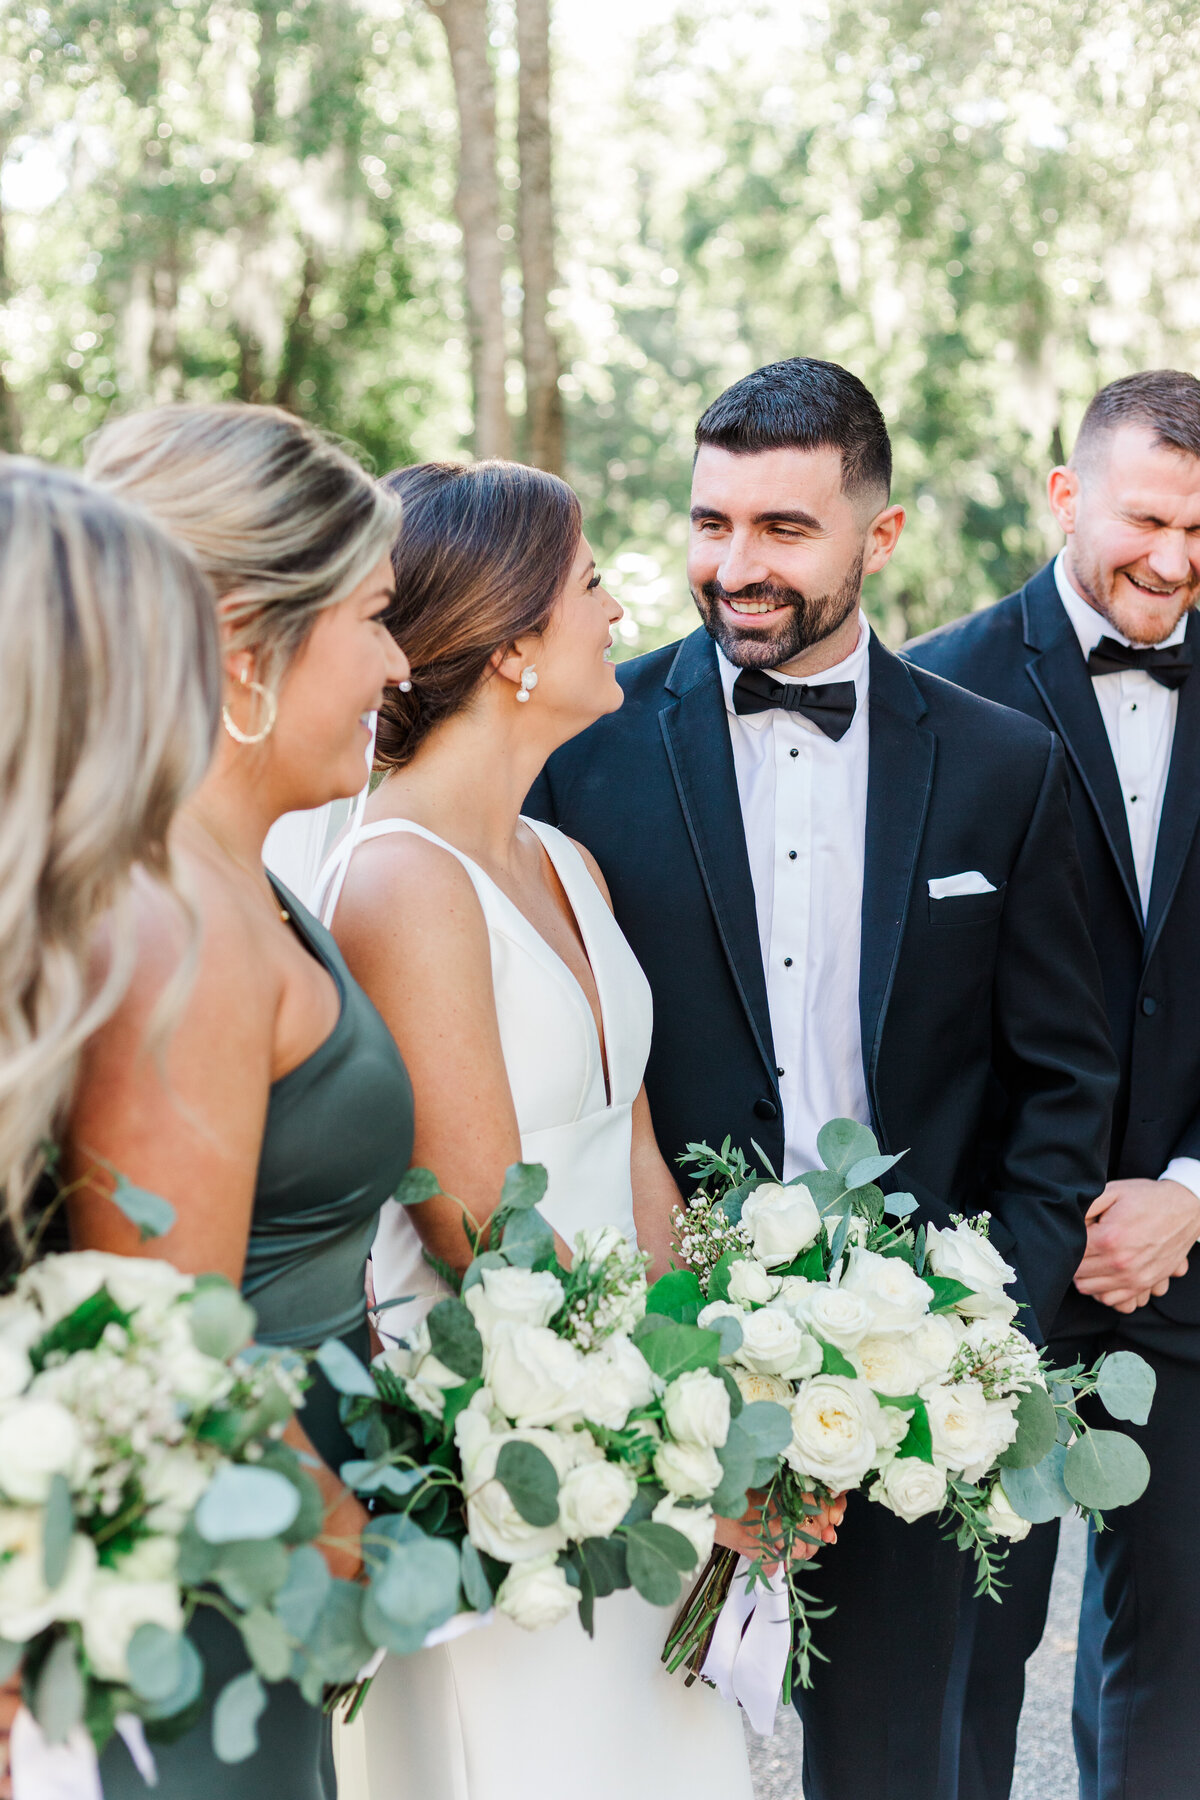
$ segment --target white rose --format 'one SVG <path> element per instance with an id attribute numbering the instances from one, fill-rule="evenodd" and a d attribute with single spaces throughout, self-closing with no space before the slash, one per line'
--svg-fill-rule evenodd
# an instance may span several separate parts
<path id="1" fill-rule="evenodd" d="M 152 1452 L 144 1464 L 141 1477 L 142 1488 L 149 1507 L 146 1524 L 155 1532 L 176 1533 L 181 1531 L 196 1504 L 212 1479 L 213 1467 L 191 1446 L 181 1445 L 174 1448 L 160 1448 Z"/>
<path id="2" fill-rule="evenodd" d="M 921 1390 L 929 1419 L 934 1457 L 945 1467 L 962 1472 L 970 1479 L 975 1479 L 971 1471 L 984 1472 L 994 1458 L 995 1420 L 989 1413 L 988 1402 L 980 1385 L 970 1380 L 949 1385 L 931 1385 Z"/>
<path id="3" fill-rule="evenodd" d="M 493 1475 L 502 1445 L 513 1440 L 532 1443 L 549 1457 L 561 1480 L 567 1474 L 571 1459 L 567 1445 L 552 1430 L 492 1431 L 483 1413 L 466 1410 L 456 1419 L 456 1440 L 463 1462 L 469 1536 L 479 1549 L 501 1561 L 513 1563 L 531 1561 L 563 1549 L 568 1541 L 560 1519 L 545 1527 L 529 1525 L 517 1511 L 501 1483 Z"/>
<path id="4" fill-rule="evenodd" d="M 964 1328 L 962 1322 L 955 1316 L 943 1314 L 930 1314 L 918 1323 L 903 1341 L 909 1351 L 923 1368 L 922 1383 L 944 1377 L 953 1363 L 963 1336 Z"/>
<path id="5" fill-rule="evenodd" d="M 163 1310 L 195 1285 L 192 1279 L 161 1260 L 86 1251 L 46 1256 L 28 1271 L 25 1281 L 38 1300 L 48 1324 L 59 1322 L 104 1286 L 118 1306 L 129 1313 L 144 1305 Z"/>
<path id="6" fill-rule="evenodd" d="M 883 1409 L 864 1382 L 837 1376 L 816 1376 L 802 1387 L 791 1405 L 793 1438 L 784 1455 L 796 1472 L 825 1484 L 838 1492 L 856 1486 L 876 1460 L 878 1441 L 884 1430 Z"/>
<path id="7" fill-rule="evenodd" d="M 730 1397 L 723 1381 L 704 1370 L 693 1370 L 680 1375 L 666 1387 L 663 1402 L 667 1425 L 675 1440 L 712 1449 L 723 1446 L 728 1436 L 730 1423 Z"/>
<path id="8" fill-rule="evenodd" d="M 716 1520 L 710 1506 L 688 1507 L 679 1506 L 668 1494 L 654 1507 L 652 1519 L 668 1526 L 684 1535 L 691 1543 L 695 1551 L 697 1565 L 706 1560 L 711 1552 L 715 1534 Z"/>
<path id="9" fill-rule="evenodd" d="M 39 1508 L 0 1508 L 0 1639 L 25 1644 L 57 1620 L 81 1620 L 88 1604 L 97 1557 L 93 1540 L 78 1533 L 72 1536 L 64 1576 L 56 1588 L 48 1590 L 44 1578 L 43 1516 Z"/>
<path id="10" fill-rule="evenodd" d="M 1031 1522 L 1015 1512 L 998 1480 L 992 1488 L 987 1511 L 989 1523 L 997 1536 L 1016 1542 L 1025 1539 L 1031 1528 Z"/>
<path id="11" fill-rule="evenodd" d="M 795 1276 L 785 1276 L 780 1279 L 779 1289 L 773 1304 L 783 1306 L 795 1317 L 802 1319 L 807 1297 L 816 1287 L 824 1288 L 825 1283 L 817 1283 L 805 1277 Z"/>
<path id="12" fill-rule="evenodd" d="M 881 1457 L 890 1452 L 897 1451 L 905 1439 L 913 1414 L 912 1410 L 889 1405 L 881 1405 L 881 1426 L 876 1432 L 877 1444 Z"/>
<path id="13" fill-rule="evenodd" d="M 27 1353 L 40 1340 L 47 1330 L 47 1323 L 42 1313 L 22 1289 L 0 1299 L 0 1343 Z"/>
<path id="14" fill-rule="evenodd" d="M 613 1224 L 581 1229 L 575 1236 L 574 1243 L 577 1259 L 586 1260 L 594 1264 L 606 1261 L 611 1255 L 618 1254 L 631 1261 L 636 1253 L 621 1229 Z"/>
<path id="15" fill-rule="evenodd" d="M 729 1298 L 744 1306 L 764 1304 L 774 1297 L 780 1285 L 779 1278 L 770 1275 L 764 1264 L 751 1258 L 740 1258 L 731 1265 L 729 1277 Z"/>
<path id="16" fill-rule="evenodd" d="M 704 1500 L 720 1486 L 724 1472 L 714 1449 L 684 1443 L 670 1442 L 662 1445 L 654 1455 L 654 1471 L 661 1485 L 675 1496 Z"/>
<path id="17" fill-rule="evenodd" d="M 910 1523 L 941 1508 L 945 1500 L 947 1483 L 945 1473 L 935 1466 L 913 1457 L 895 1457 L 880 1471 L 880 1478 L 872 1488 L 870 1497 Z"/>
<path id="18" fill-rule="evenodd" d="M 581 1463 L 568 1473 L 560 1488 L 560 1512 L 563 1525 L 569 1537 L 577 1541 L 589 1537 L 604 1538 L 610 1536 L 625 1516 L 637 1495 L 637 1481 L 627 1469 L 617 1464 L 601 1460 Z"/>
<path id="19" fill-rule="evenodd" d="M 579 1603 L 579 1590 L 572 1587 L 552 1556 L 547 1555 L 534 1561 L 514 1566 L 501 1584 L 496 1596 L 496 1608 L 521 1628 L 532 1631 L 551 1627 L 569 1616 Z"/>
<path id="20" fill-rule="evenodd" d="M 0 1485 L 9 1498 L 19 1502 L 42 1503 L 47 1497 L 54 1474 L 63 1474 L 73 1485 L 86 1473 L 86 1459 L 78 1424 L 67 1409 L 51 1399 L 30 1398 L 14 1400 L 0 1409 Z"/>
<path id="21" fill-rule="evenodd" d="M 972 1318 L 961 1336 L 961 1346 L 976 1364 L 984 1365 L 1003 1375 L 1011 1386 L 1046 1385 L 1037 1349 L 1025 1335 L 1001 1318 L 993 1315 Z"/>
<path id="22" fill-rule="evenodd" d="M 485 1269 L 481 1280 L 467 1290 L 464 1299 L 485 1342 L 490 1343 L 494 1328 L 501 1321 L 546 1327 L 562 1305 L 564 1294 L 561 1282 L 551 1271 L 534 1271 L 517 1268 Z"/>
<path id="23" fill-rule="evenodd" d="M 746 1315 L 743 1321 L 743 1342 L 735 1354 L 736 1361 L 756 1373 L 784 1376 L 794 1380 L 814 1373 L 821 1367 L 822 1353 L 819 1344 L 783 1309 L 771 1306 Z"/>
<path id="24" fill-rule="evenodd" d="M 82 1622 L 84 1647 L 93 1672 L 103 1680 L 122 1681 L 128 1680 L 127 1652 L 133 1636 L 141 1624 L 154 1623 L 173 1633 L 182 1630 L 185 1616 L 176 1582 L 127 1580 L 121 1570 L 99 1569 L 94 1578 Z"/>
<path id="25" fill-rule="evenodd" d="M 813 1332 L 826 1341 L 845 1351 L 853 1349 L 872 1329 L 874 1321 L 873 1309 L 867 1297 L 841 1287 L 815 1283 L 800 1300 L 797 1310 Z"/>
<path id="26" fill-rule="evenodd" d="M 654 1396 L 654 1380 L 648 1365 L 638 1349 L 626 1336 L 616 1334 L 606 1340 L 600 1349 L 583 1357 L 577 1391 L 583 1416 L 594 1424 L 615 1430 L 623 1428 L 631 1411 L 649 1404 Z"/>
<path id="27" fill-rule="evenodd" d="M 756 1187 L 742 1207 L 741 1221 L 750 1231 L 755 1256 L 768 1267 L 789 1263 L 816 1240 L 821 1227 L 820 1215 L 811 1195 L 803 1185 L 787 1187 L 769 1182 Z"/>
<path id="28" fill-rule="evenodd" d="M 17 1344 L 0 1340 L 0 1403 L 14 1399 L 26 1389 L 32 1376 L 32 1366 L 26 1351 Z"/>
<path id="29" fill-rule="evenodd" d="M 119 1558 L 116 1566 L 122 1578 L 128 1581 L 149 1582 L 164 1582 L 176 1579 L 178 1563 L 179 1545 L 176 1536 L 154 1535 L 141 1538 Z"/>
<path id="30" fill-rule="evenodd" d="M 958 1303 L 958 1310 L 968 1317 L 995 1316 L 1010 1318 L 1016 1314 L 1017 1304 L 1003 1290 L 1016 1279 L 1016 1273 L 984 1235 L 963 1223 L 948 1231 L 930 1225 L 927 1231 L 926 1250 L 929 1267 L 938 1276 L 960 1282 L 972 1290 L 972 1295 Z"/>
<path id="31" fill-rule="evenodd" d="M 913 1395 L 927 1376 L 926 1365 L 912 1353 L 908 1340 L 900 1337 L 871 1336 L 862 1340 L 854 1353 L 861 1375 L 875 1391 L 892 1396 Z"/>
<path id="32" fill-rule="evenodd" d="M 786 1405 L 790 1405 L 793 1396 L 790 1383 L 777 1375 L 756 1373 L 746 1369 L 734 1368 L 731 1372 L 744 1401 L 748 1404 L 764 1401 Z"/>
<path id="33" fill-rule="evenodd" d="M 583 1369 L 583 1356 L 574 1346 L 547 1328 L 501 1322 L 495 1327 L 486 1365 L 486 1381 L 502 1414 L 523 1426 L 544 1426 L 581 1415 L 580 1385 Z"/>
<path id="34" fill-rule="evenodd" d="M 893 1332 L 910 1332 L 926 1314 L 933 1297 L 933 1289 L 916 1275 L 912 1267 L 902 1257 L 890 1257 L 856 1247 L 850 1254 L 848 1267 L 840 1282 L 841 1291 L 858 1294 L 868 1301 L 874 1314 L 873 1333 L 878 1334 Z"/>
<path id="35" fill-rule="evenodd" d="M 234 1384 L 234 1373 L 224 1362 L 203 1352 L 196 1346 L 189 1321 L 181 1309 L 166 1318 L 160 1338 L 160 1367 L 169 1380 L 173 1393 L 197 1408 L 207 1408 L 230 1392 Z"/>

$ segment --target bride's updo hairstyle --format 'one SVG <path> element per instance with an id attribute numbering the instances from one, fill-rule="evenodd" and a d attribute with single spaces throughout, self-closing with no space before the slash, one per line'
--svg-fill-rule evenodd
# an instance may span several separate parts
<path id="1" fill-rule="evenodd" d="M 226 650 L 253 652 L 256 679 L 275 691 L 322 610 L 348 597 L 388 551 L 400 526 L 400 506 L 344 450 L 289 412 L 268 405 L 179 403 L 153 408 L 106 425 L 93 439 L 85 471 L 92 480 L 137 502 L 191 548 L 215 588 L 227 633 Z"/>
<path id="2" fill-rule="evenodd" d="M 218 636 L 211 588 L 191 555 L 144 514 L 68 473 L 13 456 L 0 459 L 0 992 L 0 1210 L 20 1244 L 22 1213 L 41 1168 L 44 1143 L 54 1138 L 70 1101 L 80 1050 L 120 1004 L 132 972 L 135 946 L 129 899 L 134 865 L 170 883 L 167 835 L 174 813 L 207 771 L 217 725 L 221 693 Z M 105 928 L 103 968 L 97 963 L 97 930 Z"/>
<path id="3" fill-rule="evenodd" d="M 412 691 L 388 688 L 379 716 L 375 755 L 377 769 L 399 769 L 411 761 L 429 732 L 467 706 L 489 674 L 493 658 L 522 636 L 545 632 L 578 552 L 582 528 L 581 505 L 572 490 L 557 477 L 531 467 L 497 460 L 471 464 L 427 463 L 396 471 L 382 485 L 402 502 L 404 526 L 392 550 L 398 597 L 384 620 L 412 666 Z"/>

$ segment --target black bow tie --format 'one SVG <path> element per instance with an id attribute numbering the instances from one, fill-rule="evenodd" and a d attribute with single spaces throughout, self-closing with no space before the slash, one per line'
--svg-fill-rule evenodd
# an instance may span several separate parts
<path id="1" fill-rule="evenodd" d="M 1088 672 L 1092 677 L 1132 670 L 1142 671 L 1167 689 L 1179 689 L 1186 680 L 1193 665 L 1193 648 L 1186 643 L 1157 648 L 1126 645 L 1105 635 L 1089 654 L 1087 661 Z"/>
<path id="2" fill-rule="evenodd" d="M 743 669 L 733 684 L 733 708 L 738 715 L 754 714 L 777 708 L 804 715 L 833 741 L 839 741 L 849 728 L 854 718 L 856 702 L 855 686 L 852 680 L 815 685 L 779 682 L 762 670 Z"/>

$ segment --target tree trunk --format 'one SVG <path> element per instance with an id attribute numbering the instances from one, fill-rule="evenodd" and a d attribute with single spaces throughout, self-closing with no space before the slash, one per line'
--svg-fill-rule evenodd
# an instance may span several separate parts
<path id="1" fill-rule="evenodd" d="M 427 0 L 447 35 L 460 124 L 460 153 L 455 208 L 462 232 L 465 280 L 474 403 L 474 453 L 479 458 L 512 456 L 512 437 L 505 392 L 505 335 L 502 294 L 503 250 L 498 234 L 500 225 L 500 191 L 496 165 L 495 91 L 489 55 L 487 0 Z"/>
<path id="2" fill-rule="evenodd" d="M 16 454 L 20 454 L 22 441 L 22 427 L 17 400 L 8 383 L 0 362 L 0 450 Z M 4 214 L 0 210 L 0 305 L 6 305 L 13 297 L 7 262 Z M 0 164 L 8 147 L 5 141 L 0 146 Z"/>
<path id="3" fill-rule="evenodd" d="M 524 296 L 522 326 L 526 390 L 525 455 L 529 464 L 560 474 L 563 460 L 563 414 L 559 385 L 560 365 L 558 345 L 548 323 L 549 295 L 555 285 L 550 102 L 549 0 L 517 0 L 516 12 L 519 59 L 518 145 L 520 170 L 519 233 Z"/>

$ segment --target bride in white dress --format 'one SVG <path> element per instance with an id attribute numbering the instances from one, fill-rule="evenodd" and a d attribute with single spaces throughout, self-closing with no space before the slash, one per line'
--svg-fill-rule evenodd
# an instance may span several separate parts
<path id="1" fill-rule="evenodd" d="M 416 1304 L 382 1314 L 385 1330 L 429 1306 L 441 1288 L 422 1251 L 461 1268 L 469 1257 L 458 1203 L 482 1222 L 497 1202 L 505 1167 L 518 1160 L 544 1162 L 550 1179 L 543 1210 L 567 1250 L 580 1227 L 613 1223 L 651 1252 L 653 1274 L 665 1267 L 676 1188 L 655 1144 L 642 1083 L 652 1024 L 648 985 L 608 907 L 601 876 L 589 856 L 555 829 L 519 818 L 520 802 L 549 753 L 623 699 L 605 653 L 620 609 L 599 584 L 572 493 L 552 477 L 511 465 L 429 465 L 388 478 L 406 506 L 397 562 L 398 602 L 388 622 L 413 663 L 413 691 L 389 701 L 381 718 L 376 762 L 389 772 L 327 871 L 325 909 L 349 963 L 392 1027 L 413 1080 L 417 1123 L 414 1164 L 436 1170 L 445 1193 L 411 1210 L 389 1207 L 373 1252 L 376 1299 L 418 1294 Z M 625 1590 L 597 1603 L 593 1641 L 574 1617 L 543 1632 L 525 1632 L 503 1619 L 407 1658 L 388 1658 L 376 1678 L 359 1722 L 340 1733 L 340 1800 L 751 1800 L 740 1713 L 708 1688 L 668 1676 L 658 1660 L 672 1616 Z M 720 1520 L 721 1540 L 740 1544 L 740 1527 Z"/>

